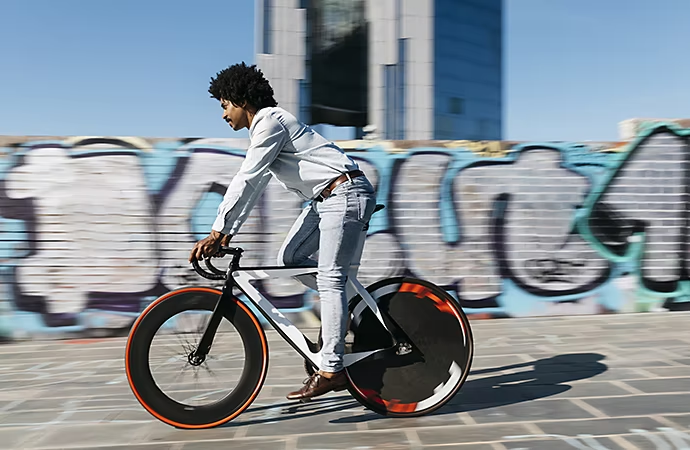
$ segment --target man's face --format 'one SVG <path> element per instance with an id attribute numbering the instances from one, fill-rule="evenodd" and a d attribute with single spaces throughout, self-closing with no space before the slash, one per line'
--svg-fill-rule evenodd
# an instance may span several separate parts
<path id="1" fill-rule="evenodd" d="M 241 107 L 234 105 L 230 100 L 221 99 L 220 103 L 223 110 L 223 118 L 233 129 L 233 130 L 237 131 L 243 128 L 248 127 L 246 111 Z"/>

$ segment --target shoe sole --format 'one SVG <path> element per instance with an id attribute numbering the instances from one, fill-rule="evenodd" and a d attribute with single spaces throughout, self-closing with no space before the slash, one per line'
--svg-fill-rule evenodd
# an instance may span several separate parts
<path id="1" fill-rule="evenodd" d="M 296 400 L 304 403 L 309 401 L 313 398 L 319 397 L 328 393 L 328 392 L 325 392 L 325 393 L 317 395 L 318 396 L 305 397 L 293 399 L 287 398 L 287 400 Z M 343 386 L 341 387 L 335 388 L 330 391 L 329 392 L 339 392 L 347 390 L 347 386 Z"/>

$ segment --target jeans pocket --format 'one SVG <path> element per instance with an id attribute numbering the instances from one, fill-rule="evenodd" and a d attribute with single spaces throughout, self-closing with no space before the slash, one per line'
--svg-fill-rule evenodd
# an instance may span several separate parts
<path id="1" fill-rule="evenodd" d="M 363 223 L 369 222 L 375 206 L 375 201 L 373 196 L 361 193 L 357 193 L 356 198 L 358 210 L 358 220 Z"/>

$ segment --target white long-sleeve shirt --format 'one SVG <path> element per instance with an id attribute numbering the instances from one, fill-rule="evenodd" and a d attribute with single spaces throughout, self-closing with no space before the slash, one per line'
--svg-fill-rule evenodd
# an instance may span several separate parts
<path id="1" fill-rule="evenodd" d="M 232 180 L 218 209 L 218 215 L 211 229 L 226 234 L 235 235 L 246 219 L 272 177 L 287 189 L 298 194 L 304 201 L 313 199 L 325 189 L 331 181 L 347 171 L 360 169 L 355 161 L 347 155 L 338 147 L 299 121 L 290 113 L 279 107 L 270 107 L 259 110 L 255 116 L 249 129 L 250 143 L 246 156 L 238 172 Z"/>

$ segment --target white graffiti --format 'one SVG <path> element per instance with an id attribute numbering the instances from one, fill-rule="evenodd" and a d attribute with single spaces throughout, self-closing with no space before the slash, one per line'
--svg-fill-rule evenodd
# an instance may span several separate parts
<path id="1" fill-rule="evenodd" d="M 193 222 L 207 225 L 196 227 L 208 233 L 215 217 L 215 208 L 199 209 L 199 204 L 209 192 L 213 183 L 226 187 L 242 164 L 244 158 L 219 151 L 215 152 L 205 151 L 192 151 L 186 164 L 184 171 L 173 187 L 172 192 L 166 193 L 157 218 L 157 222 L 160 246 L 160 266 L 162 270 L 162 282 L 171 289 L 185 285 L 208 285 L 209 281 L 201 278 L 192 271 L 187 261 L 191 248 L 198 238 L 193 235 L 194 226 Z M 233 245 L 244 247 L 247 251 L 245 261 L 247 265 L 255 265 L 260 263 L 260 256 L 264 250 L 258 209 L 254 209 L 242 229 L 243 233 L 234 239 Z M 222 196 L 218 193 L 214 205 L 219 204 Z"/>
<path id="2" fill-rule="evenodd" d="M 684 140 L 669 133 L 662 133 L 650 138 L 639 146 L 620 169 L 600 200 L 616 209 L 617 213 L 628 219 L 641 220 L 647 222 L 643 260 L 643 276 L 647 279 L 660 282 L 677 281 L 682 258 L 688 258 L 688 248 L 681 248 L 683 240 L 681 236 L 685 233 L 686 197 L 686 148 Z"/>
<path id="3" fill-rule="evenodd" d="M 37 249 L 35 254 L 17 261 L 17 280 L 25 294 L 42 296 L 51 300 L 47 303 L 48 313 L 72 313 L 82 311 L 86 305 L 88 293 L 94 291 L 120 293 L 143 291 L 154 284 L 158 267 L 156 256 L 156 234 L 153 227 L 151 209 L 144 176 L 135 155 L 106 155 L 84 158 L 73 158 L 66 149 L 38 148 L 28 152 L 23 165 L 14 168 L 6 178 L 7 195 L 11 198 L 20 199 L 31 198 L 35 207 Z M 74 148 L 73 152 L 84 149 Z"/>
<path id="4" fill-rule="evenodd" d="M 348 150 L 378 189 L 378 201 L 388 207 L 374 217 L 358 277 L 366 285 L 383 278 L 405 274 L 429 280 L 458 295 L 467 311 L 512 316 L 571 313 L 591 314 L 602 310 L 679 309 L 690 307 L 683 295 L 689 274 L 679 274 L 682 258 L 688 257 L 684 223 L 688 131 L 660 130 L 634 146 L 603 153 L 587 146 L 519 146 L 507 151 L 499 143 L 477 145 L 501 151 L 479 152 L 466 142 L 459 148 L 440 143 L 437 148 L 395 148 L 396 143 L 377 143 L 374 148 Z M 216 285 L 196 275 L 186 261 L 193 243 L 209 231 L 223 193 L 243 161 L 245 143 L 217 138 L 161 145 L 139 139 L 78 138 L 55 142 L 28 143 L 8 149 L 0 177 L 0 214 L 7 237 L 1 243 L 3 276 L 0 280 L 7 304 L 0 309 L 0 334 L 20 333 L 26 327 L 36 333 L 72 326 L 88 329 L 124 329 L 145 305 L 164 291 L 187 285 Z M 273 180 L 232 245 L 244 247 L 243 266 L 275 265 L 278 251 L 304 203 Z M 647 222 L 642 261 L 631 255 L 613 257 L 605 251 L 610 245 L 594 226 L 586 227 L 604 203 L 626 219 Z M 318 308 L 317 296 L 296 280 L 269 279 L 257 287 L 280 306 Z M 658 299 L 673 294 L 674 309 Z M 644 297 L 639 288 L 643 285 L 650 290 Z"/>
<path id="5" fill-rule="evenodd" d="M 510 194 L 505 213 L 505 227 L 502 233 L 506 263 L 515 277 L 529 286 L 555 291 L 584 286 L 596 279 L 608 264 L 578 236 L 571 236 L 572 220 L 576 206 L 583 201 L 589 186 L 586 178 L 561 166 L 562 158 L 560 151 L 543 149 L 521 151 L 518 160 L 508 165 L 488 165 L 467 168 L 457 177 L 455 193 L 459 203 L 462 230 L 464 234 L 460 247 L 465 255 L 464 260 L 482 261 L 473 268 L 469 267 L 462 273 L 475 273 L 476 281 L 466 285 L 470 293 L 473 286 L 494 286 L 494 292 L 500 290 L 499 280 L 491 269 L 495 258 L 488 250 L 495 238 L 490 232 L 494 203 L 500 194 Z M 566 268 L 555 267 L 562 261 L 570 265 Z M 583 262 L 583 267 L 576 267 L 578 262 Z"/>
<path id="6" fill-rule="evenodd" d="M 405 264 L 418 276 L 440 285 L 449 285 L 471 276 L 474 262 L 467 259 L 454 247 L 445 242 L 442 232 L 440 208 L 442 182 L 451 159 L 450 155 L 442 153 L 413 155 L 405 161 L 394 179 L 392 187 L 392 207 L 390 212 L 394 229 L 406 255 Z"/>

